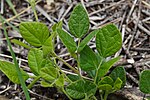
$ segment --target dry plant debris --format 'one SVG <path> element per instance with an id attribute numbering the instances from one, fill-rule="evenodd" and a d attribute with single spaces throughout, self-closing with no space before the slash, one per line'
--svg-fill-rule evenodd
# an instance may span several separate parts
<path id="1" fill-rule="evenodd" d="M 81 2 L 87 10 L 89 14 L 90 20 L 90 31 L 101 27 L 107 24 L 112 23 L 116 24 L 122 33 L 122 37 L 123 43 L 122 49 L 113 56 L 121 55 L 121 59 L 114 67 L 119 65 L 124 66 L 127 72 L 127 82 L 125 89 L 132 89 L 131 94 L 134 94 L 134 97 L 130 96 L 129 98 L 127 95 L 128 100 L 142 100 L 144 95 L 140 92 L 136 93 L 138 89 L 138 85 L 139 75 L 141 71 L 146 69 L 150 69 L 150 0 L 55 0 L 52 2 L 46 2 L 46 0 L 39 0 L 36 6 L 36 8 L 40 22 L 46 23 L 46 25 L 50 27 L 54 24 L 62 20 L 64 24 L 63 27 L 68 31 L 68 24 L 67 26 L 68 19 L 73 8 L 77 3 Z M 11 0 L 17 12 L 17 16 L 13 14 L 13 12 L 7 4 L 5 0 L 0 0 L 0 11 L 1 15 L 5 18 L 8 23 L 17 28 L 21 21 L 35 21 L 34 15 L 31 8 L 29 4 L 26 0 Z M 13 84 L 8 80 L 4 74 L 0 72 L 0 94 L 8 98 L 13 99 L 24 99 L 19 85 Z M 31 95 L 33 100 L 60 99 L 66 99 L 66 97 L 53 88 L 43 88 L 38 84 L 37 84 L 29 91 Z M 24 49 L 24 48 L 14 44 L 12 44 L 18 60 L 20 66 L 30 74 L 31 74 L 27 64 L 27 54 L 28 50 Z M 6 44 L 6 39 L 3 34 L 2 30 L 0 30 L 0 45 L 0 59 L 6 60 L 12 62 L 12 58 L 10 55 L 9 50 Z M 56 42 L 56 47 L 58 55 L 64 59 L 71 65 L 77 64 L 75 62 L 69 55 L 66 49 L 58 38 Z M 7 28 L 9 35 L 9 39 L 17 39 L 25 42 L 20 35 L 19 32 L 8 26 Z M 72 73 L 67 69 L 65 68 L 63 64 L 59 62 L 60 67 L 62 67 L 66 73 Z M 91 40 L 89 44 L 94 50 L 96 47 L 93 42 L 95 40 Z M 125 93 L 120 91 L 119 94 L 123 94 L 125 97 L 129 92 L 129 91 Z M 0 22 L 0 28 L 2 29 L 2 25 Z M 20 20 L 16 17 L 19 16 Z M 27 83 L 31 81 L 29 79 Z M 1 100 L 1 96 L 0 99 Z"/>

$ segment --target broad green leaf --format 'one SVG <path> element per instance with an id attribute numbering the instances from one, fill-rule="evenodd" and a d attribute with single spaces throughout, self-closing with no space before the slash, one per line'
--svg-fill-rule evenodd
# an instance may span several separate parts
<path id="1" fill-rule="evenodd" d="M 93 78 L 95 77 L 97 69 L 93 70 L 87 71 L 88 75 Z M 104 58 L 100 56 L 99 53 L 96 53 L 97 59 L 98 59 L 98 63 L 99 65 L 102 61 L 103 59 Z"/>
<path id="2" fill-rule="evenodd" d="M 64 85 L 64 77 L 62 73 L 55 82 L 56 85 L 60 87 L 63 87 Z"/>
<path id="3" fill-rule="evenodd" d="M 125 85 L 126 81 L 126 74 L 125 69 L 121 66 L 119 66 L 117 67 L 113 70 L 109 76 L 110 76 L 115 82 L 118 77 L 122 80 L 122 87 Z"/>
<path id="4" fill-rule="evenodd" d="M 84 98 L 85 94 L 88 95 L 93 94 L 94 95 L 97 89 L 96 85 L 95 84 L 91 82 L 86 80 L 87 81 L 81 80 L 77 80 L 79 81 L 76 81 L 72 83 L 68 86 L 67 85 L 66 92 L 74 99 L 79 99 Z"/>
<path id="5" fill-rule="evenodd" d="M 23 38 L 30 44 L 37 47 L 42 46 L 42 43 L 43 45 L 48 38 L 49 36 L 49 31 L 48 27 L 44 24 L 39 22 L 23 22 L 22 24 L 21 22 L 19 29 L 20 27 L 20 32 Z"/>
<path id="6" fill-rule="evenodd" d="M 85 47 L 80 53 L 80 66 L 82 70 L 87 71 L 96 69 L 98 66 L 98 61 L 97 57 L 93 51 L 89 46 L 85 46 Z"/>
<path id="7" fill-rule="evenodd" d="M 46 67 L 54 67 L 55 65 L 54 66 L 53 61 L 46 59 L 42 59 L 41 63 L 40 64 L 41 68 Z"/>
<path id="8" fill-rule="evenodd" d="M 108 84 L 101 84 L 103 85 L 99 85 L 98 88 L 101 90 L 109 91 L 112 90 L 112 86 Z"/>
<path id="9" fill-rule="evenodd" d="M 94 30 L 96 31 L 93 31 L 87 36 L 82 40 L 78 48 L 77 52 L 81 52 L 90 40 L 97 34 L 98 30 Z"/>
<path id="10" fill-rule="evenodd" d="M 16 39 L 12 39 L 11 42 L 23 47 L 28 48 L 26 49 L 31 49 L 33 48 L 24 43 Z"/>
<path id="11" fill-rule="evenodd" d="M 122 42 L 121 34 L 116 26 L 112 24 L 108 24 L 110 25 L 107 25 L 101 28 L 99 31 L 96 35 L 96 48 L 101 56 L 105 58 L 106 57 L 113 55 L 115 53 L 121 48 Z"/>
<path id="12" fill-rule="evenodd" d="M 28 54 L 28 63 L 31 70 L 35 75 L 39 75 L 39 70 L 40 72 L 41 66 L 40 65 L 43 59 L 43 52 L 40 50 L 36 48 L 34 48 L 30 50 Z"/>
<path id="13" fill-rule="evenodd" d="M 44 57 L 48 55 L 46 54 L 50 54 L 48 53 L 53 52 L 53 45 L 52 38 L 54 37 L 50 36 L 45 42 L 42 46 L 43 53 Z"/>
<path id="14" fill-rule="evenodd" d="M 68 25 L 69 23 L 69 28 L 72 35 L 78 38 L 80 38 L 88 32 L 89 26 L 89 18 L 87 13 L 83 6 L 80 4 L 78 4 L 74 9 L 72 13 L 71 14 L 69 21 Z"/>
<path id="15" fill-rule="evenodd" d="M 66 76 L 72 81 L 76 81 L 80 79 L 80 77 L 76 75 L 72 75 L 70 74 Z"/>
<path id="16" fill-rule="evenodd" d="M 114 82 L 112 78 L 108 76 L 105 77 L 101 80 L 99 81 L 98 85 L 108 84 L 112 86 L 113 86 Z"/>
<path id="17" fill-rule="evenodd" d="M 122 80 L 118 77 L 114 83 L 114 87 L 113 88 L 115 91 L 120 89 L 122 85 Z"/>
<path id="18" fill-rule="evenodd" d="M 100 67 L 98 71 L 99 71 L 99 75 L 98 75 L 100 78 L 104 76 L 105 74 L 106 76 L 106 74 L 115 62 L 117 62 L 120 58 L 121 57 L 118 57 L 114 58 L 108 61 L 103 63 Z"/>
<path id="19" fill-rule="evenodd" d="M 67 48 L 70 53 L 75 53 L 75 52 L 77 48 L 76 44 L 74 40 L 68 33 L 63 30 L 59 28 L 58 27 L 57 32 L 60 38 L 63 43 Z"/>
<path id="20" fill-rule="evenodd" d="M 15 65 L 12 63 L 4 61 L 0 61 L 0 70 L 10 79 L 13 83 L 20 84 L 20 82 L 16 69 Z M 20 68 L 22 75 L 23 79 L 26 80 L 29 78 L 28 74 L 26 72 L 21 69 Z"/>
<path id="21" fill-rule="evenodd" d="M 54 81 L 58 76 L 58 70 L 56 68 L 52 67 L 44 67 L 40 70 L 40 74 L 42 78 L 49 82 L 52 81 Z"/>
<path id="22" fill-rule="evenodd" d="M 95 78 L 96 72 L 96 70 L 89 70 L 91 71 L 86 71 L 90 77 Z"/>
<path id="23" fill-rule="evenodd" d="M 150 94 L 150 70 L 145 70 L 141 72 L 139 83 L 140 91 L 141 91 L 146 94 Z"/>

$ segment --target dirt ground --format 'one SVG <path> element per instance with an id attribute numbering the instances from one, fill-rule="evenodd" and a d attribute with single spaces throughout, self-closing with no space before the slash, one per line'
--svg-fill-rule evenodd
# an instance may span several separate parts
<path id="1" fill-rule="evenodd" d="M 146 69 L 150 69 L 150 0 L 53 0 L 41 0 L 37 3 L 36 8 L 39 19 L 39 21 L 44 23 L 50 28 L 53 24 L 59 22 L 61 19 L 63 22 L 63 28 L 68 30 L 68 19 L 73 8 L 78 2 L 82 3 L 85 7 L 89 15 L 90 21 L 90 31 L 97 29 L 105 25 L 110 23 L 114 23 L 119 29 L 122 34 L 123 44 L 121 50 L 114 55 L 117 56 L 122 56 L 119 62 L 115 64 L 112 69 L 118 66 L 124 66 L 125 70 L 127 71 L 126 76 L 127 74 L 127 82 L 125 88 L 109 96 L 109 100 L 140 100 L 149 95 L 145 95 L 139 91 L 138 82 L 141 71 Z M 16 16 L 11 8 L 5 0 L 0 0 L 0 12 L 3 17 L 13 26 L 18 28 L 19 22 L 30 21 L 35 21 L 34 13 L 31 8 L 29 3 L 25 0 L 11 0 L 16 10 L 19 17 Z M 25 100 L 22 90 L 19 85 L 14 84 L 0 71 L 0 100 L 5 100 L 4 98 L 8 99 L 17 100 Z M 33 88 L 29 90 L 32 100 L 67 100 L 67 97 L 63 94 L 59 92 L 54 88 L 47 88 L 41 87 L 39 83 L 36 83 Z M 0 22 L 0 59 L 12 62 L 12 58 L 9 51 L 8 46 L 6 42 L 6 38 L 4 37 L 2 27 Z M 19 59 L 20 66 L 25 66 L 24 69 L 30 73 L 27 63 L 27 56 L 28 50 L 15 44 L 12 44 L 14 52 Z M 58 54 L 69 63 L 74 63 L 73 59 L 71 59 L 68 55 L 67 51 L 62 44 L 58 38 L 56 44 L 56 49 Z M 19 40 L 24 41 L 19 33 L 8 25 L 7 29 L 10 40 L 15 38 Z M 91 40 L 89 44 L 93 49 L 96 47 Z M 63 67 L 63 65 L 60 61 L 60 67 Z M 27 84 L 29 84 L 31 80 L 27 80 Z"/>

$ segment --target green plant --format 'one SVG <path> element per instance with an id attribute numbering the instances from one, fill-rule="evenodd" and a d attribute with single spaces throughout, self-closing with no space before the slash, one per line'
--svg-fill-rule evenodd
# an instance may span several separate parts
<path id="1" fill-rule="evenodd" d="M 16 44 L 29 48 L 28 59 L 28 64 L 31 70 L 35 76 L 33 81 L 29 84 L 28 89 L 32 88 L 33 85 L 39 80 L 42 86 L 47 87 L 56 87 L 67 95 L 70 100 L 75 99 L 82 99 L 87 100 L 92 99 L 96 99 L 95 95 L 96 91 L 100 93 L 101 100 L 106 100 L 108 95 L 109 94 L 114 92 L 118 90 L 123 87 L 126 81 L 125 71 L 123 67 L 116 67 L 108 76 L 107 74 L 109 70 L 113 65 L 114 63 L 118 61 L 120 57 L 113 58 L 109 60 L 106 60 L 107 57 L 111 56 L 115 53 L 121 48 L 122 42 L 121 38 L 121 34 L 117 28 L 114 24 L 110 24 L 103 27 L 99 29 L 95 30 L 88 34 L 89 26 L 89 19 L 88 15 L 86 11 L 80 3 L 74 9 L 71 15 L 69 20 L 69 24 L 70 34 L 62 29 L 62 21 L 56 24 L 52 27 L 52 31 L 50 33 L 48 28 L 45 24 L 38 22 L 25 22 L 21 23 L 19 28 L 22 36 L 29 44 L 29 45 L 19 42 Z M 62 42 L 66 47 L 71 56 L 77 61 L 77 67 L 73 67 L 66 62 L 55 53 L 55 37 L 58 35 Z M 12 82 L 19 84 L 18 77 L 14 70 L 14 73 L 10 73 L 14 66 L 14 64 L 4 61 L 0 61 L 0 68 L 8 77 Z M 74 75 L 71 74 L 69 75 L 63 72 L 57 64 L 56 58 L 61 61 L 76 74 Z M 88 43 L 96 35 L 96 53 L 87 45 Z M 25 71 L 21 71 L 24 78 L 24 80 L 28 79 L 28 75 Z M 83 76 L 80 71 L 83 71 L 87 73 L 87 75 Z M 77 44 L 74 40 L 74 38 L 78 38 Z M 11 68 L 9 69 L 5 70 L 4 66 Z M 67 85 L 64 84 L 66 81 Z"/>
<path id="2" fill-rule="evenodd" d="M 141 91 L 146 94 L 150 94 L 150 78 L 149 80 L 150 76 L 150 70 L 143 70 L 141 73 L 139 83 L 140 92 Z"/>
<path id="3" fill-rule="evenodd" d="M 10 52 L 12 56 L 14 63 L 14 64 L 9 63 L 4 61 L 0 61 L 0 70 L 4 73 L 5 73 L 8 78 L 13 82 L 16 83 L 20 83 L 23 89 L 26 99 L 26 100 L 30 100 L 30 97 L 26 86 L 25 81 L 28 77 L 28 74 L 21 69 L 20 69 L 16 59 L 16 57 L 11 45 L 10 41 L 7 34 L 6 27 L 4 25 L 4 21 L 2 17 L 0 15 L 0 22 L 2 22 L 2 26 L 4 31 L 4 34 L 6 38 L 8 46 L 9 46 Z"/>

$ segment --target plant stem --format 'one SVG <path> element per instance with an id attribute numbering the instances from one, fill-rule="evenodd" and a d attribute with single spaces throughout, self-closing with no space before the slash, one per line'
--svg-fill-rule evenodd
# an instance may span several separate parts
<path id="1" fill-rule="evenodd" d="M 80 55 L 81 54 L 77 53 L 77 66 L 79 71 L 79 75 L 81 79 L 83 79 L 82 76 L 80 65 Z M 79 37 L 78 42 L 78 48 L 79 48 L 81 40 Z"/>
<path id="2" fill-rule="evenodd" d="M 34 84 L 41 78 L 41 76 L 37 76 L 28 86 L 28 89 L 31 89 Z"/>
<path id="3" fill-rule="evenodd" d="M 94 79 L 94 83 L 96 84 L 99 71 L 99 69 L 103 61 L 103 58 L 102 58 L 98 67 L 96 71 L 96 75 Z"/>
<path id="4" fill-rule="evenodd" d="M 104 95 L 104 100 L 107 100 L 108 92 L 107 94 L 107 90 Z"/>
<path id="5" fill-rule="evenodd" d="M 36 4 L 35 0 L 28 0 L 28 1 L 30 4 L 34 13 L 35 18 L 38 23 L 38 18 L 35 7 L 36 5 Z"/>
<path id="6" fill-rule="evenodd" d="M 36 21 L 38 22 L 39 21 L 38 18 L 35 7 L 33 10 L 35 17 Z"/>
<path id="7" fill-rule="evenodd" d="M 16 58 L 15 54 L 11 46 L 11 44 L 6 31 L 6 27 L 4 25 L 4 20 L 1 19 L 4 31 L 4 34 L 6 38 L 8 46 L 9 46 L 10 52 L 13 58 L 14 63 L 16 67 L 17 75 L 18 73 L 19 80 L 23 89 L 26 99 L 26 100 L 30 100 L 29 92 L 28 91 L 24 80 L 21 72 L 17 61 Z"/>
<path id="8" fill-rule="evenodd" d="M 69 100 L 73 100 L 64 89 L 64 87 L 62 87 L 62 90 L 64 93 L 69 99 Z"/>
<path id="9" fill-rule="evenodd" d="M 56 65 L 58 69 L 66 78 L 71 84 L 72 82 L 67 76 L 59 67 L 59 66 Z"/>
<path id="10" fill-rule="evenodd" d="M 61 58 L 59 57 L 54 53 L 53 52 L 53 56 L 57 58 L 57 59 L 61 61 L 72 70 L 76 73 L 79 74 L 79 71 L 77 70 L 73 67 L 67 63 Z"/>

